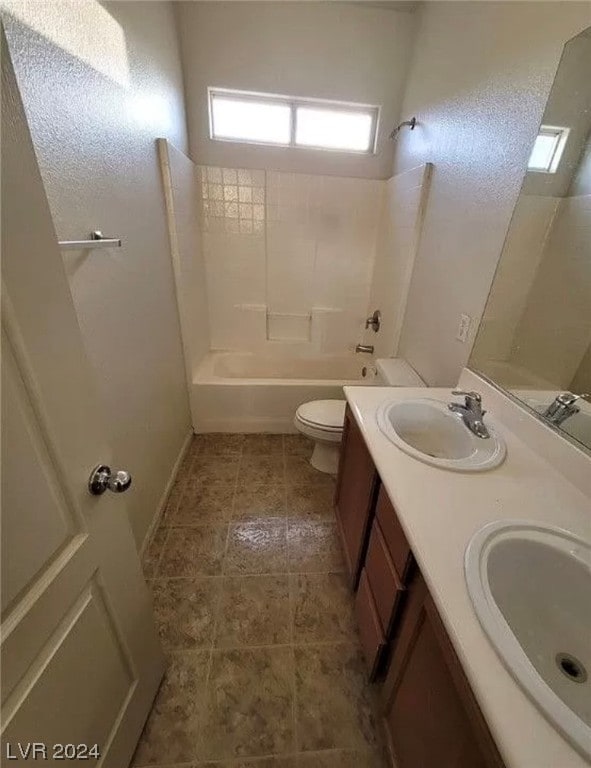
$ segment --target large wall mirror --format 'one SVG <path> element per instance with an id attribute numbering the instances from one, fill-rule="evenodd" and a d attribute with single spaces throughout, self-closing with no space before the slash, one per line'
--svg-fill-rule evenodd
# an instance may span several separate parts
<path id="1" fill-rule="evenodd" d="M 482 373 L 573 439 L 591 449 L 591 266 L 591 27 L 566 44 L 530 159 L 469 364 L 472 369 Z"/>

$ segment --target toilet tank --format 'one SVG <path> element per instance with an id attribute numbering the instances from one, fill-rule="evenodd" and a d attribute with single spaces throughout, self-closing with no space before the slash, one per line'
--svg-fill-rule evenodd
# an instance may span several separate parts
<path id="1" fill-rule="evenodd" d="M 376 360 L 377 375 L 372 384 L 379 386 L 418 387 L 424 387 L 425 383 L 412 367 L 403 358 L 382 358 Z"/>

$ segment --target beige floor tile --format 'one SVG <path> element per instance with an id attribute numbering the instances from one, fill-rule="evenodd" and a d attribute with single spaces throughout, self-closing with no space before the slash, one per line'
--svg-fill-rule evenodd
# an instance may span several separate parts
<path id="1" fill-rule="evenodd" d="M 221 574 L 227 535 L 227 526 L 200 526 L 183 528 L 170 528 L 159 567 L 158 575 L 165 576 L 181 576 L 216 575 Z"/>
<path id="2" fill-rule="evenodd" d="M 136 750 L 132 763 L 134 766 L 165 765 L 190 761 L 197 757 L 197 741 L 201 731 L 202 710 L 210 651 L 175 653 L 170 655 L 168 668 Z"/>
<path id="3" fill-rule="evenodd" d="M 183 482 L 191 473 L 191 471 L 195 457 L 195 451 L 191 445 L 185 454 L 181 463 L 178 470 L 176 478 L 176 482 Z"/>
<path id="4" fill-rule="evenodd" d="M 231 516 L 234 493 L 234 483 L 214 483 L 204 486 L 199 482 L 188 480 L 175 513 L 170 516 L 168 525 L 177 526 L 209 525 L 222 524 L 228 521 Z"/>
<path id="5" fill-rule="evenodd" d="M 183 764 L 160 766 L 155 766 L 152 768 L 297 768 L 296 755 L 291 756 L 273 756 L 257 758 L 234 759 L 226 761 L 209 761 L 187 764 Z"/>
<path id="6" fill-rule="evenodd" d="M 287 485 L 287 514 L 289 518 L 306 518 L 320 520 L 334 521 L 334 509 L 333 505 L 334 489 L 332 485 L 309 484 L 305 485 Z"/>
<path id="7" fill-rule="evenodd" d="M 254 759 L 233 761 L 226 764 L 227 768 L 296 768 L 296 758 L 292 756 L 282 757 L 272 756 L 274 757 L 258 758 Z"/>
<path id="8" fill-rule="evenodd" d="M 289 455 L 303 456 L 309 459 L 312 454 L 314 446 L 313 441 L 301 434 L 286 434 L 283 436 L 284 454 Z"/>
<path id="9" fill-rule="evenodd" d="M 285 455 L 285 474 L 287 485 L 301 485 L 314 484 L 334 489 L 335 481 L 333 476 L 316 470 L 309 462 L 309 459 L 303 456 L 293 455 Z"/>
<path id="10" fill-rule="evenodd" d="M 282 456 L 283 450 L 283 435 L 279 434 L 248 434 L 244 436 L 243 451 L 243 456 L 252 455 L 271 455 Z"/>
<path id="11" fill-rule="evenodd" d="M 240 434 L 212 433 L 196 435 L 194 441 L 194 453 L 201 456 L 209 455 L 210 456 L 218 455 L 240 454 L 242 450 L 244 435 Z"/>
<path id="12" fill-rule="evenodd" d="M 225 761 L 201 762 L 189 765 L 169 766 L 164 766 L 161 768 L 296 768 L 297 765 L 295 756 L 269 756 L 271 757 L 251 758 Z"/>
<path id="13" fill-rule="evenodd" d="M 215 647 L 223 648 L 244 646 L 285 644 L 290 642 L 290 614 L 288 576 L 262 576 L 228 577 L 223 579 L 221 600 L 216 629 Z"/>
<path id="14" fill-rule="evenodd" d="M 379 749 L 372 749 L 370 750 L 332 750 L 320 752 L 306 753 L 297 754 L 297 768 L 388 768 L 388 763 L 384 751 Z"/>
<path id="15" fill-rule="evenodd" d="M 286 513 L 286 496 L 283 484 L 275 485 L 262 485 L 242 484 L 239 480 L 235 493 L 232 514 L 232 518 L 243 520 L 261 520 L 265 518 L 271 518 L 284 517 Z"/>
<path id="16" fill-rule="evenodd" d="M 164 646 L 200 650 L 169 651 L 172 663 L 156 700 L 133 763 L 161 768 L 385 768 L 374 731 L 370 694 L 352 615 L 352 600 L 341 572 L 343 565 L 332 509 L 334 479 L 313 470 L 307 462 L 314 446 L 298 435 L 271 436 L 207 435 L 197 437 L 167 505 L 168 509 L 144 557 L 144 569 L 154 593 L 155 612 Z M 293 712 L 297 718 L 298 748 L 305 751 L 294 755 Z M 209 658 L 213 660 L 209 682 L 206 673 Z M 297 653 L 297 676 L 294 668 L 293 653 Z M 294 699 L 294 680 L 299 694 Z"/>
<path id="17" fill-rule="evenodd" d="M 362 749 L 376 746 L 375 723 L 368 684 L 366 667 L 359 648 L 354 644 L 341 643 L 312 646 L 295 646 L 296 670 L 296 716 L 299 747 L 301 751 L 332 749 Z"/>
<path id="18" fill-rule="evenodd" d="M 152 578 L 158 573 L 158 569 L 161 557 L 168 533 L 168 528 L 160 527 L 154 534 L 146 549 L 142 562 L 142 566 L 145 578 Z"/>
<path id="19" fill-rule="evenodd" d="M 247 455 L 243 455 L 240 464 L 238 475 L 238 485 L 276 485 L 285 483 L 285 475 L 282 455 L 263 456 Z"/>
<path id="20" fill-rule="evenodd" d="M 272 522 L 237 522 L 230 525 L 227 550 L 224 565 L 224 573 L 229 574 L 270 574 L 287 572 L 287 527 L 284 521 L 276 520 Z"/>
<path id="21" fill-rule="evenodd" d="M 356 626 L 353 609 L 353 597 L 344 574 L 340 573 L 329 573 L 325 574 L 299 574 L 290 576 L 290 586 L 293 609 L 293 643 L 309 643 L 331 641 L 353 641 L 356 637 Z"/>
<path id="22" fill-rule="evenodd" d="M 308 520 L 299 520 L 295 521 L 288 521 L 288 553 L 289 571 L 294 573 L 313 572 L 337 572 L 343 570 L 344 564 L 337 534 L 336 523 Z"/>
<path id="23" fill-rule="evenodd" d="M 154 603 L 154 613 L 161 641 L 165 649 L 174 650 L 190 650 L 212 646 L 214 626 L 221 588 L 221 579 L 202 577 L 200 578 L 185 578 L 157 579 L 151 583 Z"/>
<path id="24" fill-rule="evenodd" d="M 218 483 L 226 483 L 230 484 L 236 481 L 240 459 L 240 454 L 215 455 L 209 455 L 199 454 L 195 459 L 192 465 L 190 474 L 188 478 L 194 485 L 199 484 L 202 486 Z"/>
<path id="25" fill-rule="evenodd" d="M 170 493 L 167 499 L 166 503 L 160 524 L 163 526 L 169 525 L 178 507 L 185 485 L 185 479 L 181 478 L 177 476 Z"/>
<path id="26" fill-rule="evenodd" d="M 293 719 L 293 651 L 289 648 L 275 648 L 214 651 L 207 689 L 199 757 L 203 760 L 238 758 L 292 753 L 294 748 Z"/>
<path id="27" fill-rule="evenodd" d="M 296 760 L 295 756 L 287 756 L 285 757 L 273 756 L 271 757 L 259 758 L 227 762 L 227 768 L 296 768 Z"/>

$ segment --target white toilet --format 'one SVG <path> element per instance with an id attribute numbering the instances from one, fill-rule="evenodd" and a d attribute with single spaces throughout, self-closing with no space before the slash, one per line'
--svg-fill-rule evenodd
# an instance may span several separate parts
<path id="1" fill-rule="evenodd" d="M 315 441 L 315 446 L 310 462 L 313 467 L 321 472 L 332 474 L 337 474 L 340 446 L 344 421 L 346 400 L 318 400 L 305 403 L 299 406 L 294 417 L 294 425 L 301 433 Z"/>
<path id="2" fill-rule="evenodd" d="M 312 400 L 299 406 L 294 417 L 294 425 L 301 433 L 315 441 L 315 446 L 310 462 L 315 469 L 325 473 L 337 474 L 341 439 L 343 430 L 346 400 Z M 373 377 L 365 383 L 381 386 L 425 387 L 424 382 L 406 361 L 400 358 L 376 359 Z"/>

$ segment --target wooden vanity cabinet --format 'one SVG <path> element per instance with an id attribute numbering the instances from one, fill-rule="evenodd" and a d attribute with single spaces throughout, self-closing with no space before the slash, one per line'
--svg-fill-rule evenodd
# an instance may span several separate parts
<path id="1" fill-rule="evenodd" d="M 361 642 L 368 664 L 370 679 L 385 678 L 382 687 L 384 720 L 398 768 L 503 768 L 503 763 L 418 567 L 395 510 L 377 472 L 351 410 L 347 406 L 335 501 L 337 519 L 352 587 L 356 589 L 355 606 Z"/>
<path id="2" fill-rule="evenodd" d="M 361 561 L 364 555 L 370 525 L 374 510 L 379 478 L 371 457 L 359 428 L 349 407 L 347 406 L 344 425 L 335 497 L 335 509 L 337 522 L 351 584 L 354 589 L 358 585 Z"/>
<path id="3" fill-rule="evenodd" d="M 410 588 L 387 676 L 383 688 L 384 714 L 392 749 L 398 768 L 502 768 L 503 763 L 422 577 L 418 572 Z"/>

